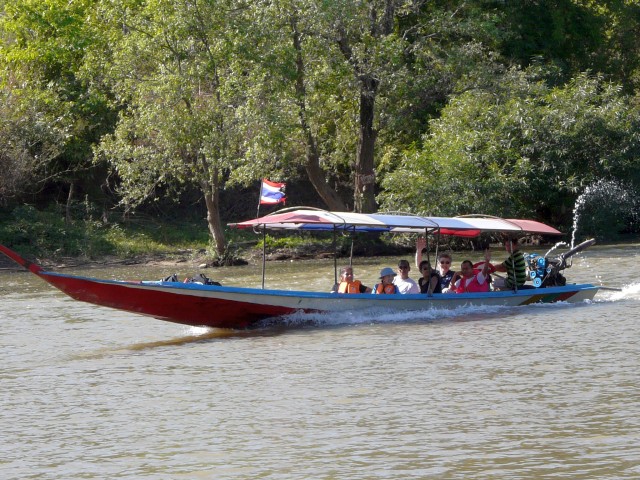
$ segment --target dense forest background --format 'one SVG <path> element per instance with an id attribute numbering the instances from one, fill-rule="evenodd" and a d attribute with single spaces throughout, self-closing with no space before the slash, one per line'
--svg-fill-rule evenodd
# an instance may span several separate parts
<path id="1" fill-rule="evenodd" d="M 115 229 L 137 215 L 200 221 L 218 255 L 224 256 L 229 243 L 225 223 L 255 215 L 261 178 L 287 182 L 288 204 L 367 212 L 382 210 L 434 215 L 485 214 L 534 218 L 570 229 L 576 202 L 592 195 L 588 221 L 612 235 L 639 232 L 637 195 L 640 184 L 640 4 L 631 0 L 0 0 L 0 210 L 15 234 L 38 220 L 41 211 L 53 212 L 68 225 Z"/>

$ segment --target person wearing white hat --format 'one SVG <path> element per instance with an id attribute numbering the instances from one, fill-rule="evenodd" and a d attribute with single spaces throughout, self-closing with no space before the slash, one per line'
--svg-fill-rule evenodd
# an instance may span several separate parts
<path id="1" fill-rule="evenodd" d="M 393 280 L 396 275 L 392 268 L 386 267 L 380 271 L 380 277 L 381 282 L 374 287 L 373 292 L 375 294 L 392 294 L 399 293 L 397 287 L 393 284 Z"/>

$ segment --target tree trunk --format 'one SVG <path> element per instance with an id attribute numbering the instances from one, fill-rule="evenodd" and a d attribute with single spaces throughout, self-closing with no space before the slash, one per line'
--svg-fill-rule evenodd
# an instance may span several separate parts
<path id="1" fill-rule="evenodd" d="M 215 244 L 215 248 L 217 253 L 220 258 L 224 258 L 226 251 L 226 242 L 219 210 L 219 185 L 217 171 L 215 172 L 213 181 L 209 184 L 203 183 L 201 187 L 204 195 L 207 211 L 207 217 L 208 227 Z"/>
<path id="2" fill-rule="evenodd" d="M 297 18 L 294 13 L 290 19 L 290 23 L 292 30 L 292 39 L 294 48 L 296 52 L 296 99 L 298 107 L 298 114 L 301 127 L 304 133 L 306 144 L 306 160 L 305 169 L 309 179 L 316 191 L 330 210 L 339 211 L 346 211 L 347 207 L 335 190 L 330 187 L 325 178 L 325 173 L 320 165 L 320 158 L 317 146 L 317 142 L 309 125 L 306 108 L 306 100 L 305 67 L 302 52 L 301 35 L 298 29 Z"/>
<path id="3" fill-rule="evenodd" d="M 378 85 L 378 81 L 370 76 L 361 79 L 360 104 L 360 126 L 358 148 L 355 169 L 354 210 L 361 213 L 374 213 L 377 209 L 375 194 L 374 149 L 376 138 L 376 133 L 373 127 L 375 102 Z"/>
<path id="4" fill-rule="evenodd" d="M 344 57 L 353 67 L 355 76 L 360 86 L 360 102 L 359 137 L 355 168 L 354 193 L 354 211 L 362 213 L 372 213 L 377 211 L 375 196 L 374 150 L 376 139 L 376 134 L 374 127 L 375 100 L 378 92 L 379 82 L 374 73 L 370 72 L 367 63 L 366 54 L 363 59 L 359 59 L 355 56 L 346 30 L 343 25 L 339 22 L 337 44 Z M 393 26 L 394 6 L 393 0 L 386 0 L 384 15 L 380 25 L 378 21 L 377 7 L 373 3 L 370 10 L 371 36 L 379 42 L 382 37 L 392 33 L 389 29 Z"/>
<path id="5" fill-rule="evenodd" d="M 309 152 L 308 150 L 305 168 L 309 179 L 317 192 L 330 210 L 337 211 L 347 211 L 347 206 L 338 195 L 336 191 L 332 189 L 325 179 L 325 173 L 321 167 L 320 168 L 318 153 Z"/>
<path id="6" fill-rule="evenodd" d="M 72 220 L 71 204 L 73 199 L 74 194 L 75 186 L 74 182 L 70 182 L 68 196 L 65 209 L 65 223 L 70 224 Z"/>

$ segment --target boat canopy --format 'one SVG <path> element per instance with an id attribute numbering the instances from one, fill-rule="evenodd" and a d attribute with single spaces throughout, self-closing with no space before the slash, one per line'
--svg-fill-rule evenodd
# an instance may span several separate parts
<path id="1" fill-rule="evenodd" d="M 378 232 L 426 234 L 435 233 L 465 237 L 475 237 L 484 232 L 494 232 L 514 235 L 525 234 L 562 235 L 560 231 L 541 222 L 523 219 L 505 219 L 489 216 L 475 215 L 452 217 L 429 217 L 406 214 L 389 214 L 385 213 L 367 214 L 347 212 L 335 212 L 305 207 L 296 207 L 278 211 L 268 215 L 238 223 L 232 223 L 228 226 L 241 229 L 251 228 L 258 231 L 270 230 L 329 231 L 356 232 Z"/>

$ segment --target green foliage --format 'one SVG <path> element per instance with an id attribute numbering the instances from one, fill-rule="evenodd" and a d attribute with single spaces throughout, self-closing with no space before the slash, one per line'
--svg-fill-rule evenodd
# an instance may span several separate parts
<path id="1" fill-rule="evenodd" d="M 97 157 L 110 162 L 120 181 L 119 190 L 123 205 L 134 207 L 163 195 L 170 195 L 177 201 L 185 188 L 201 189 L 208 210 L 209 227 L 220 255 L 225 251 L 225 238 L 220 220 L 218 199 L 230 174 L 242 156 L 243 138 L 236 112 L 245 102 L 246 72 L 251 72 L 254 46 L 250 34 L 252 26 L 244 8 L 237 8 L 230 0 L 214 0 L 196 3 L 166 2 L 143 2 L 124 0 L 116 3 L 102 2 L 97 10 L 97 17 L 102 19 L 110 37 L 109 45 L 104 45 L 108 68 L 108 81 L 123 107 L 114 133 L 104 137 L 95 150 Z"/>
<path id="2" fill-rule="evenodd" d="M 239 255 L 239 246 L 230 240 L 227 243 L 223 252 L 221 252 L 216 247 L 216 245 L 210 242 L 207 250 L 207 257 L 212 259 L 212 264 L 216 266 L 231 266 L 241 264 L 247 264 L 247 261 L 240 258 Z"/>
<path id="3" fill-rule="evenodd" d="M 640 155 L 640 111 L 632 99 L 621 94 L 620 87 L 605 82 L 600 78 L 582 74 L 563 87 L 551 88 L 515 69 L 504 76 L 500 88 L 493 91 L 469 91 L 457 97 L 444 109 L 442 117 L 432 123 L 432 133 L 424 139 L 424 147 L 407 153 L 400 168 L 388 175 L 383 184 L 385 190 L 381 197 L 387 209 L 407 210 L 444 215 L 483 213 L 504 216 L 535 216 L 554 220 L 562 225 L 570 223 L 573 203 L 578 195 L 588 185 L 603 177 L 625 178 L 634 186 L 640 185 L 639 163 Z"/>
<path id="4" fill-rule="evenodd" d="M 257 242 L 256 247 L 262 249 L 265 242 L 266 242 L 266 249 L 280 249 L 285 248 L 296 249 L 302 247 L 308 246 L 315 241 L 307 235 L 295 235 L 277 236 L 266 234 L 263 242 L 262 238 Z M 330 241 L 325 239 L 325 243 Z"/>
<path id="5" fill-rule="evenodd" d="M 547 61 L 561 64 L 568 75 L 594 67 L 594 61 L 603 64 L 604 59 L 599 57 L 604 51 L 607 17 L 602 10 L 589 4 L 591 2 L 576 0 L 552 0 L 539 2 L 526 1 L 518 2 L 506 2 L 502 8 L 506 13 L 503 18 L 506 30 L 511 32 L 509 41 L 504 43 L 503 49 L 509 57 L 517 59 L 520 65 L 528 66 L 533 59 L 544 57 Z"/>
<path id="6" fill-rule="evenodd" d="M 281 250 L 289 250 L 300 253 L 312 254 L 320 251 L 333 253 L 334 249 L 341 255 L 349 255 L 352 243 L 352 237 L 348 235 L 338 235 L 335 239 L 335 245 L 333 234 L 328 232 L 286 232 L 284 233 L 274 233 L 265 235 L 267 252 Z M 381 241 L 377 236 L 368 234 L 357 235 L 355 243 L 359 248 L 370 246 L 372 244 L 377 244 Z M 264 244 L 262 236 L 256 238 L 255 249 L 262 250 Z"/>
<path id="7" fill-rule="evenodd" d="M 507 33 L 507 40 L 499 47 L 502 53 L 523 67 L 538 63 L 556 66 L 561 74 L 560 82 L 586 71 L 599 72 L 621 84 L 627 92 L 633 92 L 640 84 L 640 37 L 637 32 L 640 25 L 640 4 L 635 1 L 607 0 L 551 0 L 539 1 L 500 2 L 497 8 L 503 13 L 501 29 Z"/>
<path id="8" fill-rule="evenodd" d="M 66 222 L 61 208 L 55 207 L 42 212 L 31 206 L 23 205 L 0 215 L 0 243 L 16 249 L 22 253 L 40 257 L 54 257 L 74 256 L 86 258 L 96 258 L 108 255 L 116 255 L 122 258 L 151 255 L 166 255 L 182 250 L 201 250 L 207 245 L 209 238 L 208 232 L 197 223 L 181 220 L 174 220 L 169 223 L 159 222 L 149 218 L 131 218 L 123 223 L 95 221 L 96 208 L 90 204 L 76 204 L 77 218 L 85 218 L 70 223 Z"/>
<path id="9" fill-rule="evenodd" d="M 309 167 L 305 160 L 314 147 L 318 153 L 316 175 L 350 199 L 361 119 L 359 113 L 361 98 L 374 98 L 375 170 L 382 208 L 449 215 L 473 212 L 535 216 L 566 226 L 576 197 L 599 178 L 625 179 L 632 190 L 640 184 L 637 89 L 640 84 L 640 5 L 634 1 L 553 0 L 543 1 L 452 0 L 429 2 L 371 0 L 366 2 L 298 0 L 244 2 L 221 0 L 186 2 L 123 0 L 19 0 L 0 2 L 0 204 L 7 205 L 27 198 L 37 204 L 66 202 L 70 184 L 83 195 L 111 196 L 131 210 L 149 200 L 179 201 L 184 192 L 198 190 L 207 202 L 219 257 L 226 258 L 225 231 L 217 215 L 233 184 L 247 185 L 264 176 L 291 183 Z M 108 233 L 122 253 L 157 249 L 165 241 L 146 230 L 135 239 L 99 222 L 72 198 L 70 205 L 84 232 Z M 75 238 L 74 225 L 60 224 L 47 233 L 34 213 L 32 223 L 16 219 L 15 238 Z M 108 245 L 73 246 L 73 239 L 64 251 L 108 250 Z"/>
<path id="10" fill-rule="evenodd" d="M 0 171 L 0 198 L 12 198 L 36 188 L 37 183 L 44 177 L 50 174 L 51 161 L 59 156 L 68 134 L 68 126 L 65 121 L 59 118 L 55 109 L 49 108 L 49 97 L 45 93 L 34 91 L 28 92 L 8 87 L 0 87 Z"/>
<path id="11" fill-rule="evenodd" d="M 15 208 L 10 215 L 5 215 L 0 224 L 0 242 L 17 249 L 26 254 L 41 256 L 76 256 L 91 257 L 97 254 L 101 255 L 113 253 L 113 246 L 101 234 L 103 227 L 99 222 L 87 221 L 79 225 L 72 225 L 65 223 L 64 217 L 61 213 L 54 210 L 40 211 L 31 206 L 26 205 Z"/>
<path id="12" fill-rule="evenodd" d="M 174 220 L 169 223 L 161 222 L 146 218 L 133 218 L 121 223 L 110 223 L 103 233 L 105 239 L 114 247 L 114 254 L 124 257 L 128 257 L 140 255 L 171 254 L 178 250 L 202 250 L 207 244 L 210 238 L 203 226 L 193 222 Z"/>
<path id="13" fill-rule="evenodd" d="M 39 204 L 56 203 L 63 199 L 72 201 L 74 192 L 95 197 L 104 195 L 100 188 L 103 178 L 96 179 L 99 169 L 92 166 L 91 150 L 102 134 L 109 130 L 115 118 L 107 100 L 108 93 L 95 88 L 83 72 L 86 55 L 95 39 L 94 32 L 89 27 L 88 14 L 95 2 L 91 0 L 68 1 L 54 0 L 17 0 L 2 4 L 0 15 L 0 169 L 4 172 L 0 177 L 0 205 L 15 205 L 25 201 Z M 60 236 L 66 238 L 64 250 L 89 255 L 95 250 L 104 250 L 105 246 L 94 244 L 90 239 L 83 245 L 81 241 L 74 245 L 77 237 L 83 237 L 65 224 L 49 233 L 52 237 Z M 36 221 L 32 226 L 24 226 L 30 237 L 39 238 L 38 234 L 28 229 L 39 226 Z M 89 224 L 85 230 L 89 232 L 93 227 Z"/>

